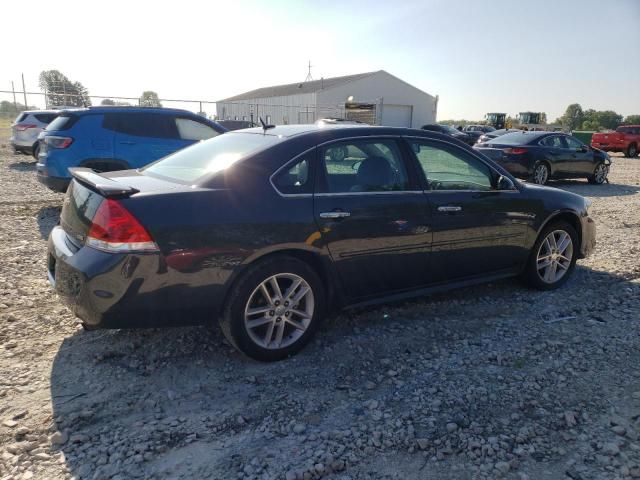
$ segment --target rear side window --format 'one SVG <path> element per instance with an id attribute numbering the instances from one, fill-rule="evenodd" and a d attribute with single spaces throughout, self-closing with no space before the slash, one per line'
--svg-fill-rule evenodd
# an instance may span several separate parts
<path id="1" fill-rule="evenodd" d="M 210 126 L 192 119 L 184 118 L 176 118 L 175 121 L 179 136 L 182 140 L 205 140 L 217 136 L 219 133 L 212 128 Z"/>
<path id="2" fill-rule="evenodd" d="M 36 119 L 43 123 L 48 124 L 58 115 L 54 114 L 35 114 Z"/>
<path id="3" fill-rule="evenodd" d="M 175 122 L 173 117 L 169 115 L 148 113 L 108 113 L 104 115 L 103 128 L 127 135 L 142 137 L 174 139 L 179 138 Z"/>
<path id="4" fill-rule="evenodd" d="M 561 136 L 550 136 L 544 138 L 540 141 L 540 145 L 548 147 L 557 148 L 566 148 Z"/>
<path id="5" fill-rule="evenodd" d="M 60 115 L 55 118 L 51 123 L 49 123 L 45 130 L 48 131 L 56 131 L 67 130 L 73 126 L 77 121 L 79 117 L 72 115 Z"/>

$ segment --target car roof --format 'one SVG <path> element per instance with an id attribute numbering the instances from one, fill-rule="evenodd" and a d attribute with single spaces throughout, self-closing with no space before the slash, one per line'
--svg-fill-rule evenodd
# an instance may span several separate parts
<path id="1" fill-rule="evenodd" d="M 188 110 L 181 109 L 158 107 L 123 106 L 91 106 L 89 107 L 67 108 L 58 113 L 66 112 L 78 114 L 107 113 L 142 113 L 140 112 L 150 113 L 192 115 L 198 115 Z"/>
<path id="2" fill-rule="evenodd" d="M 58 114 L 61 112 L 58 110 L 48 110 L 44 109 L 46 110 L 26 110 L 19 113 L 34 114 Z"/>
<path id="3" fill-rule="evenodd" d="M 443 138 L 443 136 L 434 132 L 429 132 L 424 130 L 401 127 L 373 126 L 360 124 L 326 124 L 322 125 L 308 124 L 302 124 L 300 125 L 285 125 L 269 128 L 265 131 L 262 127 L 257 127 L 239 130 L 232 133 L 242 133 L 261 134 L 286 138 L 317 133 L 336 132 L 336 137 L 339 137 L 338 132 L 343 131 L 347 131 L 351 133 L 355 136 L 382 135 L 391 135 L 420 136 L 438 138 Z"/>

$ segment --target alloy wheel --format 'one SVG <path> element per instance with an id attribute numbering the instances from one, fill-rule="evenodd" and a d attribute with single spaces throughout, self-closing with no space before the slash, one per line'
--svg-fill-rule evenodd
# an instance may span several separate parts
<path id="1" fill-rule="evenodd" d="M 560 280 L 570 268 L 573 257 L 573 242 L 569 233 L 563 230 L 555 230 L 547 235 L 540 245 L 537 255 L 537 272 L 542 281 L 548 284 L 552 284 Z"/>
<path id="2" fill-rule="evenodd" d="M 594 180 L 595 178 L 596 183 L 600 184 L 604 183 L 607 177 L 608 173 L 608 167 L 605 165 L 601 163 L 596 168 L 594 174 Z"/>
<path id="3" fill-rule="evenodd" d="M 267 278 L 254 289 L 245 307 L 244 316 L 244 323 L 248 334 L 252 341 L 265 349 L 280 349 L 288 347 L 300 339 L 311 323 L 314 314 L 315 304 L 313 292 L 308 282 L 301 277 L 292 273 L 280 273 Z"/>
<path id="4" fill-rule="evenodd" d="M 542 164 L 537 165 L 534 172 L 534 182 L 537 184 L 543 185 L 547 182 L 548 178 L 548 169 L 546 165 L 542 163 Z"/>

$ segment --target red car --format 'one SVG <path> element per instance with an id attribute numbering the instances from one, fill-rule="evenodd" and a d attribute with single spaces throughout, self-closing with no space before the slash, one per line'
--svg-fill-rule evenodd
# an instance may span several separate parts
<path id="1" fill-rule="evenodd" d="M 624 152 L 626 157 L 633 157 L 637 156 L 640 149 L 640 125 L 625 125 L 617 128 L 615 132 L 595 133 L 592 137 L 591 146 L 605 151 Z"/>

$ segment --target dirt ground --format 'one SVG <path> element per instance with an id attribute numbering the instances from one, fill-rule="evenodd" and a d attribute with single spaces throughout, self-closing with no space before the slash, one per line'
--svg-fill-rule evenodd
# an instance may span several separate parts
<path id="1" fill-rule="evenodd" d="M 219 331 L 202 327 L 162 330 L 84 332 L 52 292 L 46 277 L 46 237 L 58 219 L 62 198 L 36 183 L 33 158 L 12 154 L 4 138 L 0 144 L 0 479 L 117 479 L 142 478 L 283 479 L 448 479 L 503 478 L 525 480 L 640 478 L 640 159 L 615 158 L 608 185 L 592 186 L 583 181 L 557 182 L 552 185 L 592 198 L 591 211 L 599 229 L 596 253 L 580 263 L 573 278 L 560 290 L 547 293 L 529 290 L 513 280 L 456 291 L 408 303 L 341 315 L 325 322 L 316 339 L 297 357 L 272 365 L 246 360 L 227 345 Z"/>

